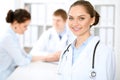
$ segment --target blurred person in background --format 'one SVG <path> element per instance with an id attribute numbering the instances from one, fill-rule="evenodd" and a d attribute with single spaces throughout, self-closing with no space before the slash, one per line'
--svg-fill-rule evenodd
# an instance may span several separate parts
<path id="1" fill-rule="evenodd" d="M 53 16 L 53 27 L 44 32 L 43 33 L 40 37 L 39 39 L 33 47 L 30 53 L 33 55 L 37 54 L 40 55 L 41 55 L 41 60 L 44 61 L 50 62 L 54 62 L 58 61 L 61 53 L 64 48 L 65 50 L 65 48 L 74 38 L 73 34 L 71 33 L 70 32 L 67 27 L 66 25 L 67 15 L 66 11 L 62 9 L 56 9 L 58 10 L 54 11 Z"/>
<path id="2" fill-rule="evenodd" d="M 28 54 L 23 50 L 25 49 L 22 49 L 19 43 L 18 35 L 20 35 L 24 34 L 25 30 L 26 31 L 29 24 L 31 20 L 31 16 L 29 12 L 24 9 L 16 9 L 15 11 L 9 10 L 7 14 L 6 21 L 8 23 L 10 23 L 10 25 L 5 33 L 0 38 L 0 80 L 6 80 L 11 73 L 17 68 L 15 67 L 22 66 L 23 66 L 35 61 L 41 60 L 40 57 L 34 56 L 32 56 Z"/>

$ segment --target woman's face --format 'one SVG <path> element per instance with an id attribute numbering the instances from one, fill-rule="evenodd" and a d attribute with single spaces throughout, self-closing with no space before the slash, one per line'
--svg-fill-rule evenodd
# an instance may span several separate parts
<path id="1" fill-rule="evenodd" d="M 63 31 L 64 31 L 65 26 L 66 22 L 66 20 L 65 22 L 61 16 L 54 16 L 53 14 L 53 25 L 58 33 L 59 33 Z"/>
<path id="2" fill-rule="evenodd" d="M 30 22 L 30 20 L 28 20 L 22 23 L 16 23 L 16 33 L 20 34 L 24 34 L 24 33 L 27 29 L 28 26 Z"/>
<path id="3" fill-rule="evenodd" d="M 90 33 L 90 25 L 94 23 L 94 18 L 91 18 L 90 15 L 89 15 L 84 7 L 85 6 L 75 6 L 71 7 L 71 8 L 68 14 L 68 23 L 69 27 L 73 33 L 77 36 L 82 36 L 91 34 Z"/>

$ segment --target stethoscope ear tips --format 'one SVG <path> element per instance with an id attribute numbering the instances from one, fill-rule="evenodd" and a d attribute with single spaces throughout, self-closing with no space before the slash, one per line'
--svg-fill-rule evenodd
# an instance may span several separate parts
<path id="1" fill-rule="evenodd" d="M 90 74 L 90 78 L 95 78 L 96 76 L 96 72 L 95 71 L 91 71 Z"/>

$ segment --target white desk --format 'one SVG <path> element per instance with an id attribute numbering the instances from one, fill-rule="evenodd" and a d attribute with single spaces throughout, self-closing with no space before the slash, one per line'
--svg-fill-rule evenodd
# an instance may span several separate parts
<path id="1" fill-rule="evenodd" d="M 7 80 L 57 80 L 57 67 L 58 65 L 53 63 L 41 62 L 34 62 L 36 63 L 32 63 L 26 66 L 20 67 L 17 68 L 10 76 Z"/>

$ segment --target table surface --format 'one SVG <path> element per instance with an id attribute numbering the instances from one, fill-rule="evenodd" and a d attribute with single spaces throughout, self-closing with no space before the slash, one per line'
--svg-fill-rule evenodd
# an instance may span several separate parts
<path id="1" fill-rule="evenodd" d="M 57 63 L 53 63 L 43 62 L 33 62 L 35 63 L 30 63 L 29 65 L 16 68 L 16 70 L 11 74 L 7 80 L 57 80 L 57 65 L 58 67 Z"/>

